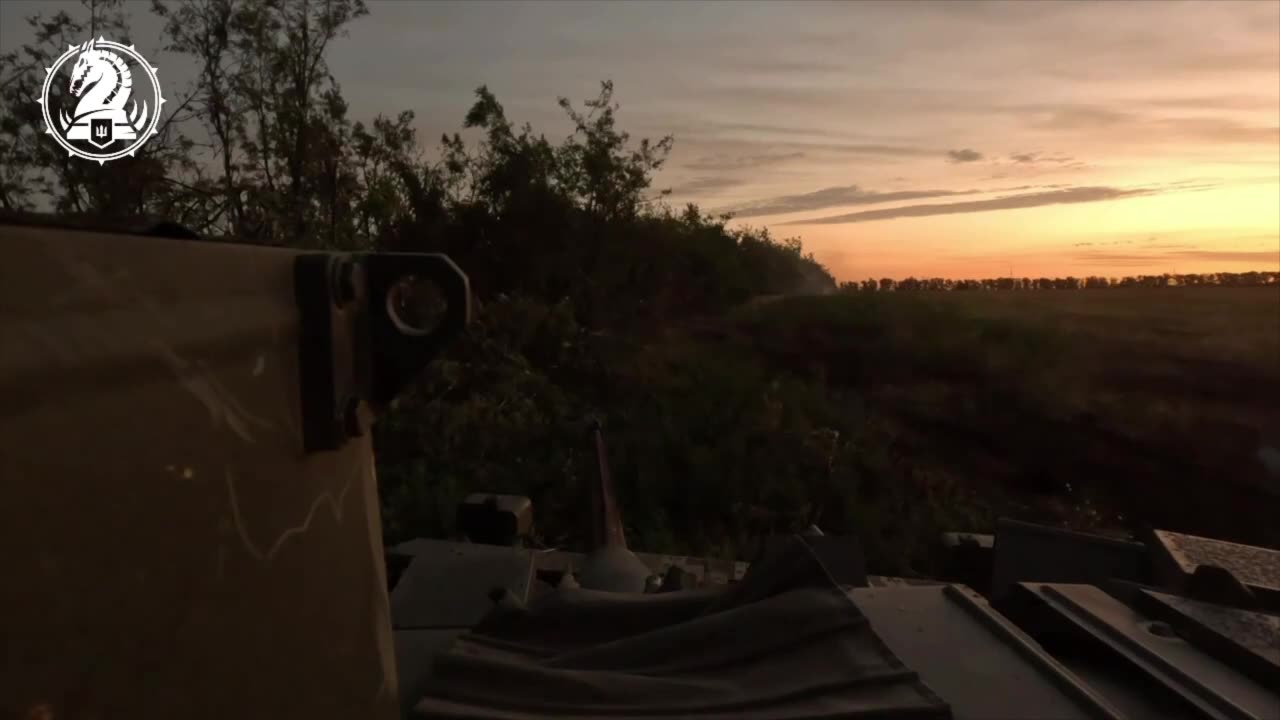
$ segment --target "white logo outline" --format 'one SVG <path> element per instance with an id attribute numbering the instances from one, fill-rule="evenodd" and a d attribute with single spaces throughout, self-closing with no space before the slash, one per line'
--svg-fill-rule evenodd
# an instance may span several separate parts
<path id="1" fill-rule="evenodd" d="M 161 107 L 165 102 L 157 75 L 159 69 L 148 62 L 134 47 L 107 40 L 101 35 L 96 41 L 91 38 L 88 42 L 77 45 L 69 45 L 67 50 L 46 69 L 46 76 L 38 102 L 41 106 L 46 133 L 54 138 L 62 148 L 68 151 L 68 155 L 96 161 L 101 165 L 108 161 L 134 155 L 141 146 L 159 132 L 158 128 Z M 89 50 L 108 51 L 117 55 L 124 55 L 136 61 L 136 67 L 142 69 L 154 88 L 154 105 L 149 109 L 143 100 L 142 112 L 150 114 L 142 118 L 145 128 L 130 127 L 136 132 L 132 142 L 122 150 L 110 153 L 95 153 L 74 146 L 64 133 L 57 130 L 50 113 L 49 95 L 54 79 L 60 76 L 58 72 L 67 61 Z M 97 142 L 91 138 L 87 141 L 98 147 Z M 132 95 L 131 83 L 126 91 Z M 107 145 L 115 144 L 116 140 L 109 140 Z M 129 99 L 126 94 L 124 101 Z"/>

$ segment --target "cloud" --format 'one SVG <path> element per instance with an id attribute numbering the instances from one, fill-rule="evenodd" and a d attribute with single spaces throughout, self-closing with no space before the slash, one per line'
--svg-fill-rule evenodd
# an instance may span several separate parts
<path id="1" fill-rule="evenodd" d="M 1010 153 L 1009 158 L 1013 163 L 1025 165 L 1044 164 L 1055 164 L 1060 165 L 1068 163 L 1076 162 L 1074 158 L 1063 154 L 1047 155 L 1041 152 L 1027 152 L 1023 153 Z"/>
<path id="2" fill-rule="evenodd" d="M 1217 95 L 1190 95 L 1151 97 L 1135 100 L 1138 105 L 1165 110 L 1191 110 L 1195 111 L 1216 110 L 1274 110 L 1274 104 L 1266 98 L 1248 94 L 1219 94 Z"/>
<path id="3" fill-rule="evenodd" d="M 1230 108 L 1176 106 L 1176 99 L 1163 106 L 1144 103 L 1138 104 L 1158 112 L 1134 112 L 1095 105 L 1053 104 L 1036 104 L 1005 106 L 1004 110 L 1024 117 L 1028 126 L 1035 129 L 1066 132 L 1104 133 L 1113 139 L 1148 142 L 1152 140 L 1167 141 L 1173 140 L 1239 144 L 1266 144 L 1273 147 L 1280 136 L 1280 126 L 1243 122 L 1229 116 Z M 1065 163 L 1072 160 L 1064 156 L 1054 159 L 1035 153 L 1016 153 L 1010 156 L 1014 162 L 1048 161 Z M 1215 116 L 1163 116 L 1159 110 L 1176 112 L 1218 110 Z"/>
<path id="4" fill-rule="evenodd" d="M 802 147 L 809 147 L 828 152 L 840 154 L 863 155 L 894 157 L 916 157 L 937 155 L 937 150 L 929 148 L 909 146 L 882 144 L 854 144 L 838 143 L 807 145 L 796 143 Z"/>
<path id="5" fill-rule="evenodd" d="M 825 188 L 813 192 L 769 198 L 733 208 L 723 210 L 739 218 L 772 215 L 777 215 L 850 205 L 862 205 L 960 195 L 968 195 L 983 192 L 976 190 L 950 191 L 946 190 L 909 190 L 885 192 L 865 190 L 856 185 Z"/>
<path id="6" fill-rule="evenodd" d="M 1005 196 L 984 200 L 931 204 L 910 205 L 898 207 L 865 211 L 813 219 L 788 222 L 782 225 L 837 224 L 863 222 L 889 219 L 1030 208 L 1051 205 L 1106 201 L 1155 194 L 1157 190 L 1150 188 L 1075 187 L 1064 189 Z"/>
<path id="7" fill-rule="evenodd" d="M 795 56 L 783 57 L 776 53 L 761 55 L 758 49 L 747 48 L 726 50 L 718 59 L 727 71 L 740 74 L 794 74 L 806 76 L 847 73 L 848 69 L 845 65 L 824 60 L 819 60 Z"/>
<path id="8" fill-rule="evenodd" d="M 1176 250 L 1191 249 L 1195 246 L 1184 243 L 1156 243 L 1144 245 L 1142 249 L 1147 250 Z"/>
<path id="9" fill-rule="evenodd" d="M 1197 55 L 1176 56 L 1167 58 L 1169 70 L 1177 72 L 1199 72 L 1214 73 L 1228 71 L 1273 71 L 1280 61 L 1280 56 L 1274 48 L 1265 49 L 1217 49 L 1213 52 Z M 1274 20 L 1270 24 L 1270 30 L 1274 33 Z"/>
<path id="10" fill-rule="evenodd" d="M 1072 247 L 1112 246 L 1116 246 L 1121 245 L 1132 244 L 1132 240 L 1121 240 L 1123 241 L 1100 242 L 1083 242 L 1073 243 Z"/>
<path id="11" fill-rule="evenodd" d="M 966 148 L 957 150 L 947 150 L 947 156 L 948 162 L 955 164 L 962 163 L 976 162 L 984 158 L 983 154 L 973 149 Z"/>
<path id="12" fill-rule="evenodd" d="M 713 194 L 719 191 L 745 184 L 746 180 L 737 178 L 717 176 L 695 178 L 673 188 L 670 194 L 680 196 L 698 194 Z"/>
<path id="13" fill-rule="evenodd" d="M 1056 107 L 1051 106 L 1034 108 L 1033 113 L 1039 116 L 1032 124 L 1042 129 L 1063 130 L 1092 129 L 1115 126 L 1135 119 L 1132 114 L 1098 106 L 1078 105 L 1068 105 Z"/>
<path id="14" fill-rule="evenodd" d="M 1266 145 L 1273 147 L 1280 141 L 1280 126 L 1249 125 L 1220 117 L 1185 117 L 1181 118 L 1164 118 L 1152 121 L 1150 125 L 1157 131 L 1166 136 L 1213 143 L 1232 143 Z"/>
<path id="15" fill-rule="evenodd" d="M 750 169 L 775 164 L 805 157 L 805 153 L 798 151 L 786 153 L 766 153 L 743 155 L 736 155 L 720 154 L 701 157 L 684 165 L 685 169 L 714 172 Z"/>
<path id="16" fill-rule="evenodd" d="M 810 138 L 817 137 L 846 141 L 865 138 L 859 134 L 848 131 L 835 131 L 802 123 L 790 125 L 770 123 L 698 119 L 687 126 L 685 134 L 704 130 L 753 133 L 777 136 L 802 137 Z"/>
<path id="17" fill-rule="evenodd" d="M 673 132 L 679 147 L 695 147 L 700 149 L 690 167 L 702 171 L 731 169 L 719 166 L 740 162 L 734 158 L 762 159 L 765 164 L 802 158 L 806 160 L 823 161 L 838 159 L 844 156 L 874 158 L 878 161 L 887 162 L 899 159 L 936 157 L 946 151 L 940 148 L 889 141 L 842 139 L 817 130 L 806 137 L 784 139 L 760 139 L 735 137 L 716 126 L 708 125 L 683 132 L 677 127 L 663 126 L 663 132 Z"/>
<path id="18" fill-rule="evenodd" d="M 866 190 L 856 185 L 825 188 L 811 192 L 763 199 L 733 207 L 717 209 L 715 213 L 730 213 L 739 218 L 772 215 L 778 215 L 852 205 L 868 205 L 943 197 L 963 196 L 987 193 L 1056 189 L 1066 187 L 1062 185 L 1026 185 L 989 189 L 944 190 L 938 189 L 879 191 Z"/>

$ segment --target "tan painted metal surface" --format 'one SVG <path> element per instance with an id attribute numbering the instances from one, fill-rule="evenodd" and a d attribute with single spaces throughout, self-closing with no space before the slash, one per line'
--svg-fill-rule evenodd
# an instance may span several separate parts
<path id="1" fill-rule="evenodd" d="M 373 464 L 367 434 L 332 452 L 304 455 L 299 428 L 297 332 L 291 251 L 272 249 L 0 224 L 0 567 L 0 716 L 76 718 L 374 718 L 395 716 L 396 680 Z"/>

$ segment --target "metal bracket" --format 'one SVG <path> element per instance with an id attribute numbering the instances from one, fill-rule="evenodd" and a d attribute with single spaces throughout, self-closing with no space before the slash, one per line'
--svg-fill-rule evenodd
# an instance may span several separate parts
<path id="1" fill-rule="evenodd" d="M 299 316 L 299 366 L 301 414 L 304 448 L 307 453 L 338 449 L 350 438 L 362 435 L 373 416 L 385 411 L 395 397 L 464 328 L 470 318 L 470 295 L 468 277 L 445 255 L 406 253 L 314 253 L 299 256 L 294 263 L 294 283 Z"/>

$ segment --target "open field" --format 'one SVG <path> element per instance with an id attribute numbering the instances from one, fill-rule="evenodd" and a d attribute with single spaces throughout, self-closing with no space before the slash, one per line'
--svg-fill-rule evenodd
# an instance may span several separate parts
<path id="1" fill-rule="evenodd" d="M 974 491 L 983 517 L 988 510 L 1105 531 L 1137 530 L 1146 523 L 1273 545 L 1280 542 L 1280 478 L 1267 472 L 1259 454 L 1264 447 L 1280 448 L 1280 287 L 1140 289 L 1086 291 L 899 293 L 788 299 L 749 310 L 736 318 L 735 342 L 751 344 L 778 366 L 817 377 L 841 394 L 851 394 L 894 445 L 893 462 Z"/>
<path id="2" fill-rule="evenodd" d="M 888 293 L 791 297 L 743 306 L 727 315 L 673 320 L 664 331 L 642 337 L 582 331 L 566 312 L 517 301 L 488 306 L 470 338 L 437 367 L 400 417 L 380 430 L 380 470 L 389 540 L 450 532 L 454 504 L 469 491 L 527 493 L 533 500 L 540 539 L 547 545 L 573 550 L 587 535 L 587 486 L 597 469 L 580 420 L 598 412 L 606 421 L 610 459 L 632 547 L 647 552 L 749 558 L 754 537 L 817 523 L 829 531 L 857 533 L 873 571 L 888 575 L 936 571 L 937 534 L 946 530 L 990 531 L 999 515 L 1119 535 L 1154 526 L 1280 547 L 1280 477 L 1267 473 L 1258 451 L 1280 444 L 1280 287 L 1012 292 Z"/>

